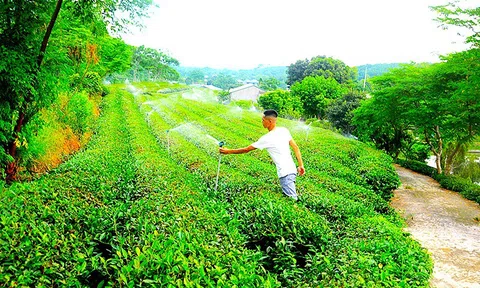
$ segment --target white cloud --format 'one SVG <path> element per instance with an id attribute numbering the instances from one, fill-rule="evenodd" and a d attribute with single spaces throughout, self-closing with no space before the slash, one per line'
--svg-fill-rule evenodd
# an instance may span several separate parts
<path id="1" fill-rule="evenodd" d="M 224 68 L 252 68 L 260 65 L 289 65 L 300 59 L 310 58 L 317 55 L 326 55 L 342 60 L 348 65 L 353 66 L 370 63 L 405 62 L 433 62 L 438 60 L 438 55 L 466 49 L 463 39 L 451 30 L 444 31 L 437 27 L 438 23 L 433 20 L 435 13 L 429 10 L 429 6 L 445 4 L 447 0 L 366 0 L 362 1 L 352 0 L 320 1 L 302 0 L 289 1 L 285 0 L 245 0 L 241 1 L 213 0 L 196 1 L 192 0 L 157 0 L 158 8 L 153 10 L 150 18 L 144 20 L 145 29 L 123 37 L 127 43 L 138 46 L 142 45 L 167 51 L 184 66 Z"/>

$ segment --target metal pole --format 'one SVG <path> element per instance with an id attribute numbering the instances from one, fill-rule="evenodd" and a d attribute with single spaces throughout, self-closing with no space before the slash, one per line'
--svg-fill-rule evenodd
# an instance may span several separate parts
<path id="1" fill-rule="evenodd" d="M 222 155 L 220 153 L 219 158 L 217 169 L 217 172 L 215 186 L 215 192 L 217 191 L 218 187 L 218 183 L 220 168 Z M 226 142 L 223 141 L 219 142 L 219 147 L 223 147 L 225 143 Z"/>
<path id="2" fill-rule="evenodd" d="M 216 181 L 215 186 L 215 192 L 217 191 L 218 187 L 218 183 L 220 168 L 221 161 L 221 157 L 222 157 L 220 153 L 217 169 Z"/>

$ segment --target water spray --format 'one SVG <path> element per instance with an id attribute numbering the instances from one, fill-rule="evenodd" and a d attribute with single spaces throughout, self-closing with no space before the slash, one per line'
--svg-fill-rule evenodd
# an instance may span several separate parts
<path id="1" fill-rule="evenodd" d="M 221 153 L 219 156 L 219 159 L 218 163 L 217 172 L 215 186 L 215 192 L 217 191 L 218 185 L 219 173 L 220 171 L 220 167 L 222 155 Z M 225 142 L 224 141 L 220 141 L 218 144 L 220 148 L 224 146 L 225 144 Z"/>
<path id="2" fill-rule="evenodd" d="M 169 131 L 171 130 L 166 130 L 167 146 L 167 151 L 170 156 L 170 144 Z"/>
<path id="3" fill-rule="evenodd" d="M 306 127 L 305 130 L 306 128 L 306 140 L 308 143 L 308 136 L 310 128 L 310 125 L 314 122 L 310 122 Z"/>

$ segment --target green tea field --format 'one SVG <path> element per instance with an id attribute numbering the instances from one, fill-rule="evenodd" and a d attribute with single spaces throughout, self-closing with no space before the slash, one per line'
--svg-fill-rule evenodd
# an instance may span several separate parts
<path id="1" fill-rule="evenodd" d="M 278 125 L 289 129 L 301 150 L 307 175 L 297 178 L 297 189 L 302 201 L 296 202 L 282 195 L 275 168 L 267 152 L 257 150 L 241 155 L 222 155 L 220 160 L 218 141 L 225 141 L 228 148 L 246 147 L 268 131 L 261 125 L 261 113 L 229 105 L 219 105 L 211 92 L 162 83 L 137 83 L 133 85 L 110 85 L 110 94 L 104 97 L 96 132 L 86 147 L 57 168 L 34 181 L 0 186 L 0 287 L 428 287 L 433 265 L 429 254 L 402 229 L 404 222 L 389 204 L 392 192 L 400 183 L 390 157 L 359 142 L 302 122 L 280 119 Z M 219 159 L 218 189 L 215 189 Z"/>

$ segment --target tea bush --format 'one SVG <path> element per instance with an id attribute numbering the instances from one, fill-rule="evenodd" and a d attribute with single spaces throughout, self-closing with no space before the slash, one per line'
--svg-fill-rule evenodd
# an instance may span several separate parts
<path id="1" fill-rule="evenodd" d="M 289 127 L 302 150 L 307 168 L 307 176 L 298 178 L 297 185 L 301 199 L 299 203 L 282 195 L 271 160 L 265 152 L 257 151 L 244 155 L 218 157 L 218 140 L 225 140 L 229 146 L 247 146 L 265 132 L 259 121 L 259 113 L 233 110 L 223 105 L 202 103 L 182 98 L 174 93 L 164 94 L 156 92 L 169 87 L 165 84 L 143 83 L 132 95 L 121 85 L 110 85 L 111 94 L 103 99 L 102 114 L 93 137 L 85 149 L 50 173 L 35 181 L 6 187 L 1 183 L 0 222 L 0 282 L 10 286 L 92 286 L 241 287 L 427 287 L 432 270 L 431 260 L 426 252 L 402 230 L 402 222 L 388 204 L 388 190 L 398 184 L 398 179 L 392 172 L 391 159 L 374 150 L 325 130 L 315 128 L 307 141 L 303 130 L 295 130 L 296 121 L 282 121 L 281 125 Z M 216 176 L 219 160 L 221 164 L 217 190 Z"/>
<path id="2" fill-rule="evenodd" d="M 361 286 L 366 283 L 357 279 L 369 279 L 370 283 L 382 283 L 380 279 L 363 274 L 366 268 L 358 268 L 355 261 L 347 261 L 341 266 L 354 272 L 359 277 L 355 280 L 345 280 L 347 273 L 336 282 L 336 271 L 334 267 L 326 273 L 327 261 L 316 261 L 316 265 L 311 265 L 301 268 L 292 266 L 299 252 L 293 243 L 310 251 L 331 251 L 334 255 L 349 259 L 354 253 L 350 251 L 339 251 L 336 239 L 345 239 L 345 232 L 352 219 L 359 217 L 378 217 L 376 211 L 382 213 L 385 221 L 393 221 L 388 230 L 381 234 L 374 229 L 369 237 L 374 240 L 375 235 L 380 234 L 379 241 L 387 241 L 392 253 L 400 254 L 406 250 L 417 251 L 404 256 L 414 258 L 416 262 L 423 263 L 417 268 L 412 268 L 402 264 L 381 267 L 383 275 L 392 275 L 385 285 L 396 286 L 399 282 L 406 286 L 425 286 L 431 271 L 431 262 L 429 258 L 417 244 L 400 230 L 398 217 L 381 197 L 386 187 L 397 187 L 398 179 L 391 164 L 391 157 L 382 157 L 381 153 L 368 149 L 360 144 L 352 144 L 347 153 L 336 153 L 330 158 L 349 166 L 359 158 L 365 157 L 368 166 L 355 165 L 358 175 L 371 173 L 368 167 L 385 167 L 386 171 L 374 170 L 380 177 L 384 177 L 390 184 L 386 185 L 382 183 L 376 186 L 363 181 L 367 177 L 351 178 L 367 188 L 355 187 L 341 179 L 334 181 L 330 180 L 327 187 L 319 185 L 319 181 L 325 182 L 326 175 L 313 170 L 311 173 L 314 179 L 297 179 L 302 195 L 302 206 L 296 206 L 314 212 L 327 221 L 326 225 L 331 228 L 325 234 L 327 244 L 313 245 L 304 239 L 299 241 L 284 232 L 280 235 L 265 232 L 279 221 L 271 219 L 268 226 L 258 224 L 260 228 L 254 233 L 243 230 L 250 237 L 249 246 L 256 248 L 264 253 L 262 265 L 266 270 L 277 274 L 282 285 L 320 285 Z M 196 105 L 194 101 L 183 100 L 175 96 L 153 95 L 137 100 L 159 141 L 164 145 L 170 145 L 170 155 L 186 168 L 203 178 L 207 186 L 213 189 L 214 173 L 218 155 L 216 143 L 206 135 L 243 147 L 256 140 L 264 132 L 258 121 L 249 112 L 230 109 L 208 104 Z M 268 156 L 257 151 L 246 155 L 230 156 L 223 156 L 219 188 L 227 202 L 232 204 L 231 209 L 234 216 L 237 211 L 249 211 L 248 206 L 251 201 L 258 201 L 259 197 L 270 199 L 274 198 L 284 202 L 281 209 L 285 210 L 290 205 L 298 205 L 282 197 L 279 191 L 274 168 L 270 163 Z M 377 256 L 360 247 L 356 253 L 367 255 L 365 259 L 372 259 Z M 268 215 L 261 204 L 254 204 L 255 209 L 262 211 L 256 213 Z M 350 246 L 359 240 L 348 237 L 344 244 Z M 306 158 L 319 154 L 315 151 L 311 155 L 308 146 L 304 154 Z M 248 227 L 262 221 L 244 220 Z M 416 277 L 401 280 L 406 272 Z M 334 263 L 333 267 L 340 264 L 329 257 L 324 258 Z M 280 264 L 268 260 L 273 259 L 284 259 Z M 398 237 L 406 240 L 397 247 Z M 347 140 L 340 137 L 337 141 L 344 144 Z M 353 192 L 348 199 L 340 195 L 349 195 L 349 190 Z M 242 203 L 241 209 L 236 208 L 237 203 Z M 372 186 L 379 194 L 373 194 Z M 323 271 L 321 275 L 311 271 Z M 360 189 L 371 192 L 362 193 Z M 379 160 L 371 155 L 378 155 Z M 273 257 L 267 253 L 275 253 Z M 322 255 L 316 252 L 312 255 Z"/>

